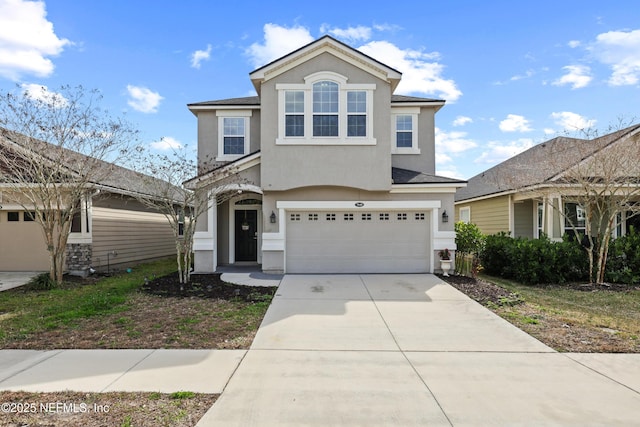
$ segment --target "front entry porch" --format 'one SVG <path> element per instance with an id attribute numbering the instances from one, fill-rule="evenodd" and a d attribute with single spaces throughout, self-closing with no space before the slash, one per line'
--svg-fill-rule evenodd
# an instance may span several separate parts
<path id="1" fill-rule="evenodd" d="M 242 186 L 243 188 L 212 197 L 206 213 L 199 218 L 196 232 L 194 236 L 194 273 L 208 273 L 215 272 L 219 266 L 247 265 L 258 267 L 262 260 L 261 246 L 263 221 L 262 206 L 262 196 L 257 187 Z"/>

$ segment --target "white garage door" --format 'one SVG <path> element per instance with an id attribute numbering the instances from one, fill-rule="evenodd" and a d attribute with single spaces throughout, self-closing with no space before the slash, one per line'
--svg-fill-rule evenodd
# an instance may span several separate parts
<path id="1" fill-rule="evenodd" d="M 429 211 L 403 211 L 339 212 L 305 211 L 305 212 L 287 212 L 286 245 L 286 272 L 291 273 L 406 273 L 429 272 L 430 236 Z"/>

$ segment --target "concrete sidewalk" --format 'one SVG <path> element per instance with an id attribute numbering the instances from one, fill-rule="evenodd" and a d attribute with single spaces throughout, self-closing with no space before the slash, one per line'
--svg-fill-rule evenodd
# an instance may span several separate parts
<path id="1" fill-rule="evenodd" d="M 31 279 L 42 273 L 43 272 L 8 272 L 0 271 L 0 291 L 3 291 L 27 284 Z"/>
<path id="2" fill-rule="evenodd" d="M 110 391 L 137 391 L 223 393 L 200 421 L 197 426 L 432 426 L 516 426 L 633 426 L 640 420 L 640 354 L 559 354 L 431 275 L 302 275 L 284 277 L 250 350 L 0 350 L 0 390 L 105 392 Z"/>
<path id="3" fill-rule="evenodd" d="M 61 391 L 65 390 L 89 392 L 131 391 L 164 392 L 189 391 L 201 393 L 221 393 L 233 373 L 245 355 L 247 350 L 59 350 L 45 351 L 23 350 L 0 350 L 0 390 L 43 392 Z"/>
<path id="4" fill-rule="evenodd" d="M 285 276 L 252 346 L 220 398 L 197 426 L 390 426 L 560 425 L 590 426 L 637 425 L 640 415 L 640 355 L 578 355 L 557 353 L 431 275 L 302 275 Z"/>

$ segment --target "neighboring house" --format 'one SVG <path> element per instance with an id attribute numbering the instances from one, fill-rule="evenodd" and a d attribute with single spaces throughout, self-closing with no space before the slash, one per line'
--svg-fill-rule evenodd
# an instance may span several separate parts
<path id="1" fill-rule="evenodd" d="M 434 115 L 445 103 L 441 100 L 393 95 L 401 77 L 400 72 L 328 36 L 325 36 L 250 73 L 250 78 L 259 96 L 194 103 L 187 106 L 198 119 L 198 153 L 201 174 L 186 184 L 192 186 L 206 186 L 218 197 L 198 219 L 194 243 L 195 272 L 214 272 L 219 264 L 261 263 L 264 272 L 307 273 L 407 272 L 433 272 L 438 268 L 437 253 L 443 248 L 456 249 L 453 222 L 454 193 L 465 182 L 435 175 Z M 226 171 L 239 179 L 221 179 Z"/>
<path id="2" fill-rule="evenodd" d="M 456 195 L 456 221 L 474 222 L 484 234 L 493 234 L 504 231 L 515 237 L 537 238 L 544 234 L 555 240 L 561 239 L 565 232 L 574 231 L 584 235 L 586 227 L 585 220 L 587 206 L 582 206 L 577 201 L 584 200 L 584 191 L 575 180 L 577 173 L 588 173 L 591 164 L 594 175 L 589 177 L 593 183 L 602 178 L 602 167 L 597 165 L 622 165 L 619 159 L 611 160 L 611 156 L 631 156 L 624 171 L 613 171 L 617 175 L 611 176 L 620 181 L 618 188 L 629 183 L 632 187 L 637 185 L 639 175 L 637 158 L 640 130 L 640 125 L 635 125 L 594 139 L 558 137 L 537 145 L 471 178 L 466 187 L 459 190 Z M 630 226 L 640 229 L 640 218 L 622 211 L 618 216 L 613 237 L 624 235 Z"/>
<path id="3" fill-rule="evenodd" d="M 98 162 L 105 172 L 100 182 L 92 182 L 80 203 L 81 211 L 74 218 L 67 244 L 66 262 L 69 273 L 82 275 L 87 274 L 90 266 L 101 272 L 113 267 L 120 268 L 144 261 L 175 255 L 175 244 L 171 228 L 166 218 L 160 213 L 152 211 L 138 202 L 134 196 L 141 195 L 152 195 L 155 187 L 134 171 L 105 162 Z M 11 173 L 0 166 L 0 271 L 49 271 L 49 256 L 45 245 L 41 226 L 33 220 L 33 215 L 17 202 L 20 192 L 6 175 Z M 20 141 L 26 136 L 0 128 L 0 150 L 25 147 Z M 28 155 L 45 157 L 51 145 L 37 140 L 38 152 L 30 151 Z M 73 152 L 74 160 L 82 161 L 88 157 Z"/>

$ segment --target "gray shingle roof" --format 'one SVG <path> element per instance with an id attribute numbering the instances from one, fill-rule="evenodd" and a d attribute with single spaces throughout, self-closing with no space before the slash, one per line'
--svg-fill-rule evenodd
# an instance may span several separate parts
<path id="1" fill-rule="evenodd" d="M 188 104 L 188 107 L 209 106 L 260 106 L 260 98 L 257 96 L 252 96 L 248 97 L 243 97 L 214 100 L 192 103 Z M 392 104 L 405 103 L 438 103 L 445 102 L 444 100 L 400 95 L 392 95 L 391 100 Z"/>
<path id="2" fill-rule="evenodd" d="M 188 107 L 207 106 L 260 106 L 260 98 L 257 96 L 251 96 L 249 97 L 231 98 L 227 99 L 206 101 L 188 104 Z"/>
<path id="3" fill-rule="evenodd" d="M 166 188 L 166 182 L 102 160 L 92 158 L 86 155 L 39 140 L 34 139 L 13 131 L 0 127 L 0 149 L 6 149 L 13 143 L 29 150 L 36 156 L 40 156 L 55 162 L 56 151 L 63 153 L 59 158 L 63 158 L 62 163 L 70 173 L 78 171 L 78 165 L 85 164 L 90 161 L 94 162 L 97 171 L 95 175 L 100 177 L 98 181 L 94 180 L 90 183 L 106 188 L 116 193 L 128 194 L 133 193 L 144 195 L 161 197 L 165 195 L 158 192 L 162 187 Z M 176 201 L 179 197 L 179 192 L 176 192 Z"/>
<path id="4" fill-rule="evenodd" d="M 466 181 L 449 178 L 410 170 L 392 167 L 392 180 L 394 184 L 452 184 L 465 183 Z"/>
<path id="5" fill-rule="evenodd" d="M 469 179 L 467 187 L 459 190 L 456 194 L 456 201 L 461 201 L 503 192 L 507 192 L 545 183 L 551 183 L 554 177 L 605 147 L 640 127 L 640 125 L 634 125 L 598 138 L 585 139 L 562 137 L 557 137 L 539 144 Z"/>

